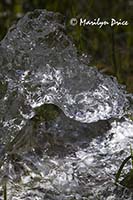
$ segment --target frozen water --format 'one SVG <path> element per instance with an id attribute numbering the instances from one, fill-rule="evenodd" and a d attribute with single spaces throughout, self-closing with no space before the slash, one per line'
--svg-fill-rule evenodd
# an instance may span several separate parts
<path id="1" fill-rule="evenodd" d="M 85 199 L 95 199 L 104 200 L 109 199 L 116 200 L 123 200 L 125 199 L 132 200 L 133 194 L 129 191 L 125 189 L 116 187 L 114 184 L 115 178 L 115 174 L 119 167 L 123 159 L 129 155 L 130 150 L 130 146 L 133 142 L 133 125 L 132 121 L 126 118 L 119 121 L 115 120 L 109 123 L 105 122 L 106 130 L 100 128 L 104 125 L 103 122 L 99 122 L 99 125 L 92 123 L 91 126 L 77 122 L 71 127 L 72 121 L 67 131 L 66 126 L 69 121 L 62 112 L 53 123 L 49 124 L 46 132 L 39 124 L 37 130 L 39 127 L 41 132 L 37 131 L 36 140 L 42 153 L 43 154 L 37 152 L 37 147 L 28 153 L 25 149 L 22 155 L 21 147 L 17 146 L 17 154 L 15 162 L 11 159 L 3 165 L 3 169 L 1 172 L 1 179 L 8 171 L 9 180 L 7 186 L 8 190 L 8 198 L 12 200 L 17 199 L 30 199 L 28 200 L 36 199 L 43 200 L 41 199 L 57 200 L 64 199 L 68 200 L 75 199 L 81 200 Z M 103 130 L 103 134 L 94 131 L 95 135 L 90 138 L 91 132 L 95 126 L 99 131 Z M 125 168 L 128 170 L 129 166 Z M 83 130 L 80 129 L 81 125 Z M 73 127 L 77 127 L 77 130 Z M 71 132 L 72 136 L 70 134 L 70 128 Z"/>
<path id="2" fill-rule="evenodd" d="M 123 115 L 127 102 L 125 91 L 121 87 L 114 78 L 100 73 L 97 69 L 84 64 L 83 59 L 78 58 L 76 49 L 74 45 L 65 33 L 65 26 L 61 21 L 62 17 L 58 14 L 41 10 L 36 10 L 35 12 L 29 13 L 19 20 L 17 24 L 12 26 L 5 37 L 1 42 L 0 51 L 0 59 L 2 94 L 2 108 L 3 112 L 0 114 L 3 116 L 6 122 L 7 120 L 16 125 L 15 118 L 20 119 L 19 124 L 26 120 L 34 115 L 34 108 L 38 107 L 46 103 L 53 103 L 62 109 L 65 115 L 78 121 L 86 123 L 94 122 L 99 120 L 108 119 L 112 117 L 120 117 Z M 8 103 L 10 108 L 8 109 Z"/>
<path id="3" fill-rule="evenodd" d="M 87 65 L 85 59 L 78 57 L 75 46 L 65 33 L 65 27 L 62 16 L 59 14 L 42 10 L 37 10 L 27 14 L 14 25 L 9 30 L 7 34 L 0 44 L 0 152 L 1 160 L 0 181 L 1 183 L 8 178 L 7 188 L 8 194 L 8 199 L 13 200 L 25 199 L 29 200 L 31 199 L 40 200 L 44 199 L 55 200 L 70 200 L 75 199 L 79 200 L 94 199 L 106 200 L 113 199 L 125 199 L 125 194 L 119 194 L 114 184 L 114 176 L 123 158 L 126 157 L 129 151 L 129 146 L 133 141 L 133 123 L 125 114 L 130 102 L 128 102 L 128 95 L 124 89 L 118 84 L 115 78 L 102 74 L 95 68 Z M 128 199 L 132 199 L 132 193 L 128 195 Z"/>

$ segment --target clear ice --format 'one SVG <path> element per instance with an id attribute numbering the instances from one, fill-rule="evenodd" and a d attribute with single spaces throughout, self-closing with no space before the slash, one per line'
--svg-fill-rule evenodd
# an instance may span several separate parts
<path id="1" fill-rule="evenodd" d="M 130 153 L 130 145 L 133 141 L 133 125 L 132 120 L 128 118 L 127 111 L 131 103 L 128 98 L 133 96 L 128 95 L 123 87 L 119 84 L 115 78 L 101 73 L 94 67 L 88 66 L 85 60 L 80 58 L 74 45 L 71 40 L 67 35 L 63 18 L 60 14 L 46 11 L 47 10 L 36 10 L 27 14 L 10 28 L 8 32 L 0 44 L 0 158 L 0 184 L 0 198 L 3 198 L 2 194 L 3 188 L 2 184 L 4 180 L 8 178 L 7 185 L 7 195 L 9 200 L 71 200 L 92 200 L 96 199 L 103 200 L 122 200 L 126 199 L 131 200 L 133 195 L 130 191 L 123 191 L 114 185 L 115 174 L 124 158 Z M 126 170 L 130 169 L 128 164 Z"/>

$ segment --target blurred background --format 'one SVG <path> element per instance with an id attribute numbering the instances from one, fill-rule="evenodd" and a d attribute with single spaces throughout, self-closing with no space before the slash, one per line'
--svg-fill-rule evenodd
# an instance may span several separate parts
<path id="1" fill-rule="evenodd" d="M 57 0 L 0 0 L 0 41 L 4 37 L 9 27 L 17 20 L 21 17 L 27 12 L 39 8 L 62 13 L 65 17 L 67 32 L 77 46 L 78 52 L 80 54 L 84 53 L 89 55 L 90 63 L 89 65 L 95 66 L 107 74 L 116 76 L 119 82 L 126 85 L 129 92 L 133 92 L 133 34 L 132 30 L 133 26 L 133 0 L 110 0 L 112 1 L 102 0 L 103 1 L 95 0 L 61 0 L 63 1 Z M 80 17 L 92 20 L 99 17 L 102 21 L 106 20 L 107 21 L 113 18 L 117 19 L 128 20 L 129 24 L 128 26 L 105 26 L 100 29 L 98 26 L 70 26 L 70 20 L 72 17 L 79 19 Z"/>

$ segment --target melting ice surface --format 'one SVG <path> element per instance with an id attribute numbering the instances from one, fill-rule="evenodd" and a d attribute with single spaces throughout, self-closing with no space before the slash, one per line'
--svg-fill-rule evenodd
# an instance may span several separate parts
<path id="1" fill-rule="evenodd" d="M 22 154 L 22 150 L 19 141 L 13 147 L 17 149 L 17 154 L 2 166 L 0 177 L 2 178 L 5 174 L 9 176 L 9 180 L 7 186 L 8 190 L 8 199 L 15 200 L 27 199 L 30 200 L 34 199 L 39 200 L 45 199 L 48 200 L 89 200 L 93 199 L 106 200 L 122 200 L 127 199 L 132 200 L 133 194 L 129 191 L 120 187 L 116 187 L 114 184 L 115 174 L 119 167 L 123 159 L 129 155 L 130 144 L 133 142 L 133 123 L 129 119 L 125 118 L 120 121 L 115 120 L 111 122 L 107 121 L 101 121 L 90 124 L 84 124 L 79 122 L 73 121 L 65 116 L 61 111 L 60 113 L 56 118 L 47 124 L 40 122 L 34 130 L 33 127 L 34 121 L 30 121 L 27 128 L 24 129 L 22 138 L 28 140 L 30 139 L 27 133 L 30 134 L 30 130 L 37 134 L 32 134 L 32 141 L 34 141 L 34 136 L 37 144 L 32 151 L 27 152 L 26 149 Z M 127 171 L 129 166 L 127 166 Z"/>
<path id="2" fill-rule="evenodd" d="M 128 193 L 117 190 L 114 184 L 114 176 L 123 159 L 129 154 L 129 146 L 133 141 L 133 123 L 124 114 L 129 103 L 127 99 L 127 94 L 114 78 L 100 73 L 96 68 L 87 66 L 77 55 L 76 48 L 68 37 L 65 32 L 65 27 L 59 14 L 42 10 L 37 10 L 27 14 L 16 24 L 12 26 L 5 37 L 1 42 L 0 49 L 0 154 L 3 161 L 0 173 L 0 177 L 1 184 L 6 177 L 8 177 L 7 189 L 9 200 L 29 199 L 42 200 L 71 200 L 75 199 L 79 200 L 94 199 L 107 200 L 124 199 L 127 194 L 128 199 L 132 199 L 132 193 Z M 46 106 L 45 104 L 51 104 Z"/>
<path id="3" fill-rule="evenodd" d="M 34 13 L 30 13 L 25 16 L 15 25 L 11 28 L 1 43 L 0 50 L 1 60 L 0 58 L 1 66 L 1 83 L 7 85 L 7 90 L 5 96 L 3 94 L 5 100 L 4 104 L 8 104 L 8 103 L 12 97 L 13 102 L 10 102 L 10 110 L 15 105 L 17 100 L 18 108 L 14 110 L 14 118 L 17 115 L 25 119 L 32 117 L 34 114 L 34 108 L 38 107 L 46 103 L 53 103 L 62 109 L 66 116 L 82 122 L 88 123 L 113 117 L 119 117 L 124 113 L 124 109 L 127 102 L 124 91 L 114 78 L 102 74 L 93 67 L 86 65 L 78 58 L 76 49 L 71 41 L 65 33 L 65 28 L 63 24 L 61 24 L 61 20 L 59 15 L 44 11 L 37 11 Z M 11 121 L 13 116 L 10 117 L 8 113 L 8 117 Z M 30 109 L 24 110 L 25 107 L 30 107 Z"/>

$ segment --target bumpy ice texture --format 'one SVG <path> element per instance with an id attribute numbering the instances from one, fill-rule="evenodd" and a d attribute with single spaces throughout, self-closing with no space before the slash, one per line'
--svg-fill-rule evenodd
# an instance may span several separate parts
<path id="1" fill-rule="evenodd" d="M 27 120 L 31 118 L 35 115 L 35 108 L 47 103 L 51 103 L 56 105 L 62 109 L 65 115 L 76 120 L 84 123 L 88 123 L 111 118 L 112 117 L 119 117 L 123 114 L 125 106 L 127 102 L 124 91 L 114 78 L 108 76 L 100 73 L 94 68 L 84 64 L 81 59 L 78 58 L 76 49 L 75 47 L 65 32 L 65 27 L 62 21 L 62 16 L 56 13 L 45 11 L 47 10 L 36 10 L 36 11 L 26 14 L 23 18 L 19 20 L 17 24 L 12 26 L 5 37 L 1 42 L 0 49 L 0 84 L 1 88 L 0 101 L 0 115 L 1 121 L 4 125 L 4 128 L 7 128 L 11 130 L 21 129 Z"/>
<path id="2" fill-rule="evenodd" d="M 128 145 L 133 142 L 132 135 L 133 125 L 131 120 L 127 119 L 115 120 L 111 122 L 107 119 L 115 117 L 118 118 L 122 116 L 127 102 L 126 95 L 124 91 L 114 78 L 99 73 L 95 68 L 85 65 L 84 61 L 78 58 L 76 48 L 68 37 L 65 32 L 65 27 L 62 21 L 62 17 L 58 14 L 41 10 L 36 11 L 26 14 L 16 25 L 12 26 L 0 45 L 0 150 L 1 160 L 5 161 L 4 166 L 0 171 L 0 183 L 4 175 L 12 177 L 10 184 L 8 185 L 9 199 L 19 199 L 26 198 L 31 199 L 36 198 L 40 200 L 45 198 L 50 199 L 75 199 L 82 200 L 83 198 L 96 199 L 100 196 L 103 200 L 108 198 L 115 199 L 122 199 L 122 197 L 115 196 L 115 190 L 111 180 L 122 161 L 129 152 Z M 13 157 L 6 160 L 8 153 L 14 155 L 18 154 L 18 159 Z M 15 181 L 17 182 L 21 177 L 22 187 L 16 187 Z M 22 164 L 29 171 L 29 175 L 23 172 Z M 12 148 L 5 149 L 13 138 Z M 27 146 L 33 146 L 32 152 L 27 150 Z M 26 145 L 26 152 L 21 151 Z M 46 103 L 57 105 L 43 105 Z M 52 115 L 50 114 L 50 107 L 52 111 Z M 50 120 L 46 119 L 50 116 Z M 13 159 L 13 166 L 11 161 Z"/>

